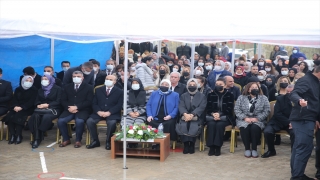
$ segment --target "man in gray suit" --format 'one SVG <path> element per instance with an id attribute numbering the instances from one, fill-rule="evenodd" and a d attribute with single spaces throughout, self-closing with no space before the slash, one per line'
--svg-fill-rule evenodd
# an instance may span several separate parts
<path id="1" fill-rule="evenodd" d="M 227 59 L 227 58 L 229 51 L 229 47 L 227 46 L 227 42 L 222 42 L 221 44 L 222 48 L 221 46 L 221 52 L 220 56 L 221 56 Z"/>

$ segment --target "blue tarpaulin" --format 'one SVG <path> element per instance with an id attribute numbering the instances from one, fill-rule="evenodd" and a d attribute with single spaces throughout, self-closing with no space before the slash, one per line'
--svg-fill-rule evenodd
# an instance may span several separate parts
<path id="1" fill-rule="evenodd" d="M 45 38 L 38 36 L 28 36 L 26 37 L 15 38 L 5 39 L 0 39 L 0 67 L 3 71 L 3 79 L 11 82 L 14 89 L 19 86 L 19 78 L 22 74 L 22 69 L 28 66 L 32 66 L 39 75 L 43 75 L 44 66 L 50 65 L 51 63 L 50 59 L 51 55 L 51 39 Z M 109 42 L 92 43 L 86 44 L 55 40 L 54 43 L 54 71 L 59 72 L 62 70 L 61 65 L 61 61 L 67 60 L 71 62 L 71 67 L 78 66 L 84 62 L 90 59 L 95 59 L 99 61 L 101 65 L 101 69 L 105 69 L 105 64 L 106 60 L 110 59 L 112 51 L 113 45 L 113 41 Z"/>

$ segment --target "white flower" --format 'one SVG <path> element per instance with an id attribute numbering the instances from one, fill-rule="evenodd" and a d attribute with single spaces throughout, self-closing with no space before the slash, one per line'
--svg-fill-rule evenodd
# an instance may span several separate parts
<path id="1" fill-rule="evenodd" d="M 137 133 L 137 134 L 142 135 L 143 135 L 143 131 L 141 130 L 140 129 Z"/>
<path id="2" fill-rule="evenodd" d="M 133 131 L 132 129 L 127 132 L 130 134 L 134 134 L 134 129 Z"/>
<path id="3" fill-rule="evenodd" d="M 137 128 L 137 126 L 133 126 L 133 130 L 136 130 Z"/>
<path id="4" fill-rule="evenodd" d="M 150 132 L 150 128 L 147 128 L 147 131 Z"/>

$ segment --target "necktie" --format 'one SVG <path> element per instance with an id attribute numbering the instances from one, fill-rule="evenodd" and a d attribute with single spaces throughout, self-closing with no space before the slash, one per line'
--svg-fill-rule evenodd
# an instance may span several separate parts
<path id="1" fill-rule="evenodd" d="M 79 88 L 79 85 L 76 85 L 75 91 L 77 92 Z"/>
<path id="2" fill-rule="evenodd" d="M 108 96 L 110 92 L 110 89 L 107 89 L 106 94 Z"/>

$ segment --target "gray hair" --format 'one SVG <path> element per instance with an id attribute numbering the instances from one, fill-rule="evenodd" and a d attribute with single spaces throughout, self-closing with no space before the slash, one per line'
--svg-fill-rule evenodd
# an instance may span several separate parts
<path id="1" fill-rule="evenodd" d="M 72 75 L 77 74 L 81 74 L 83 77 L 83 73 L 80 71 L 74 71 L 72 74 Z"/>
<path id="2" fill-rule="evenodd" d="M 93 65 L 92 62 L 86 62 L 82 64 L 82 67 L 91 69 L 92 70 L 93 69 Z"/>
<path id="3" fill-rule="evenodd" d="M 170 76 L 173 74 L 177 74 L 180 78 L 181 74 L 178 72 L 172 72 L 171 71 Z"/>

